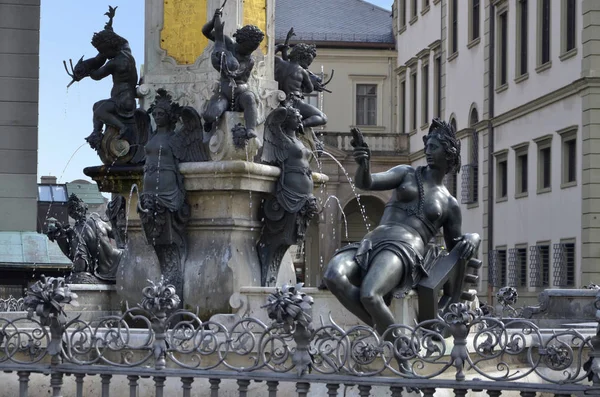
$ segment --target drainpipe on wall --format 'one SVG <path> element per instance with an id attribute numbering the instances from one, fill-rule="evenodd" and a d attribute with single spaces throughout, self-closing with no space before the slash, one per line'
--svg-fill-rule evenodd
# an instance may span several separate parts
<path id="1" fill-rule="evenodd" d="M 487 244 L 488 252 L 488 275 L 490 265 L 489 256 L 494 248 L 494 191 L 493 187 L 494 175 L 493 159 L 494 147 L 494 128 L 492 120 L 494 116 L 494 105 L 495 61 L 495 6 L 491 1 L 490 6 L 490 27 L 489 36 L 490 44 L 489 48 L 488 69 L 488 134 L 488 177 L 487 184 L 488 192 L 487 196 L 488 204 L 487 222 L 488 228 Z M 493 286 L 488 278 L 488 304 L 493 306 Z"/>
<path id="2" fill-rule="evenodd" d="M 395 67 L 392 62 L 394 58 L 388 57 L 388 73 L 390 80 L 390 96 L 392 99 L 392 105 L 390 111 L 390 125 L 389 132 L 397 132 L 396 125 L 394 118 L 397 108 L 398 98 L 397 100 L 398 92 L 397 94 L 396 76 L 394 72 Z"/>

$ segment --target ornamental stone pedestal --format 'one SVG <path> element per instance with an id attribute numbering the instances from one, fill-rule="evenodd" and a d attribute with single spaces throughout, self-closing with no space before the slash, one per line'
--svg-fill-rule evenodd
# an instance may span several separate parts
<path id="1" fill-rule="evenodd" d="M 207 320 L 213 313 L 231 313 L 230 298 L 243 287 L 260 286 L 260 267 L 256 246 L 263 226 L 259 214 L 261 203 L 273 191 L 280 172 L 278 168 L 252 162 L 262 144 L 263 124 L 266 117 L 285 97 L 273 77 L 274 61 L 274 0 L 228 0 L 223 9 L 222 19 L 225 23 L 225 34 L 231 37 L 238 28 L 247 24 L 257 25 L 265 34 L 265 39 L 254 55 L 255 65 L 248 84 L 257 98 L 258 118 L 257 138 L 249 140 L 244 148 L 236 148 L 231 136 L 231 127 L 244 121 L 241 113 L 227 112 L 221 119 L 209 144 L 210 162 L 180 164 L 191 212 L 190 219 L 186 226 L 187 246 L 183 272 L 184 284 L 182 301 L 185 308 L 194 310 L 198 308 L 202 319 Z M 146 0 L 145 57 L 138 92 L 142 108 L 147 109 L 154 99 L 158 89 L 164 88 L 181 106 L 192 106 L 201 114 L 218 85 L 219 73 L 213 68 L 210 58 L 214 44 L 202 35 L 202 27 L 223 4 L 219 0 Z M 101 190 L 125 197 L 127 218 L 127 253 L 117 276 L 117 292 L 124 301 L 140 302 L 142 290 L 149 280 L 160 279 L 160 267 L 153 249 L 146 241 L 136 209 L 138 197 L 133 185 L 142 191 L 143 167 L 87 167 L 85 173 L 97 182 Z M 278 284 L 296 282 L 292 261 L 288 252 L 282 264 Z M 315 173 L 315 183 L 323 183 L 327 177 Z"/>

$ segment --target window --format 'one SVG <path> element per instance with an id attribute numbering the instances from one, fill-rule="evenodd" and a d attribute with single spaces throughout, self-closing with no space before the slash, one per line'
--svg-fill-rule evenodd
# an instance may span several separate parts
<path id="1" fill-rule="evenodd" d="M 550 242 L 540 242 L 536 245 L 530 247 L 530 287 L 549 287 L 550 258 Z"/>
<path id="2" fill-rule="evenodd" d="M 576 185 L 577 177 L 577 147 L 576 149 L 577 126 L 572 126 L 556 132 L 561 135 L 562 157 L 562 165 L 561 186 L 562 188 L 574 186 Z"/>
<path id="3" fill-rule="evenodd" d="M 498 282 L 497 286 L 502 287 L 507 285 L 507 253 L 505 248 L 501 249 L 498 249 L 498 260 L 497 264 L 498 274 Z"/>
<path id="4" fill-rule="evenodd" d="M 471 0 L 470 15 L 470 31 L 469 38 L 471 42 L 477 40 L 480 36 L 480 0 Z"/>
<path id="5" fill-rule="evenodd" d="M 38 185 L 38 201 L 45 202 L 67 202 L 68 198 L 67 197 L 66 187 L 63 185 Z"/>
<path id="6" fill-rule="evenodd" d="M 550 0 L 538 0 L 539 9 L 538 10 L 538 65 L 541 66 L 550 62 L 550 51 L 551 29 L 551 17 Z"/>
<path id="7" fill-rule="evenodd" d="M 516 45 L 517 49 L 516 54 L 517 61 L 516 68 L 516 72 L 517 78 L 527 74 L 528 64 L 528 0 L 519 0 L 517 7 L 517 38 Z"/>
<path id="8" fill-rule="evenodd" d="M 461 167 L 462 179 L 462 196 L 461 203 L 466 204 L 473 204 L 477 203 L 478 199 L 478 164 L 468 164 Z"/>
<path id="9" fill-rule="evenodd" d="M 537 193 L 543 193 L 551 191 L 551 135 L 534 140 L 537 144 L 538 149 L 537 153 L 538 157 L 537 162 L 538 171 L 537 178 Z"/>
<path id="10" fill-rule="evenodd" d="M 429 65 L 425 62 L 422 67 L 421 84 L 421 107 L 422 111 L 421 116 L 421 121 L 422 125 L 427 125 L 429 118 L 428 108 L 429 102 L 429 92 L 428 88 L 429 76 Z"/>
<path id="11" fill-rule="evenodd" d="M 517 167 L 518 171 L 517 180 L 517 193 L 521 195 L 528 193 L 528 157 L 527 152 L 517 155 Z"/>
<path id="12" fill-rule="evenodd" d="M 52 202 L 52 196 L 51 189 L 49 185 L 38 185 L 38 201 L 48 202 Z"/>
<path id="13" fill-rule="evenodd" d="M 441 85 L 441 57 L 437 56 L 434 61 L 434 86 L 435 84 L 434 93 L 435 97 L 434 104 L 434 117 L 441 117 L 441 107 L 442 109 L 441 102 L 442 98 Z"/>
<path id="14" fill-rule="evenodd" d="M 561 240 L 559 244 L 554 244 L 554 264 L 553 285 L 559 287 L 571 287 L 575 286 L 575 245 L 574 240 Z"/>
<path id="15" fill-rule="evenodd" d="M 422 6 L 421 15 L 423 15 L 427 13 L 430 9 L 430 1 L 428 0 L 422 0 Z"/>
<path id="16" fill-rule="evenodd" d="M 512 147 L 515 153 L 515 198 L 527 196 L 528 192 L 528 184 L 529 180 L 528 175 L 528 143 L 526 142 Z"/>
<path id="17" fill-rule="evenodd" d="M 508 39 L 508 17 L 506 11 L 499 15 L 498 22 L 498 65 L 497 63 L 498 82 L 497 83 L 499 88 L 507 84 L 507 77 L 508 71 L 507 67 L 508 45 L 507 41 Z"/>
<path id="18" fill-rule="evenodd" d="M 506 200 L 508 193 L 507 189 L 508 187 L 508 178 L 507 171 L 508 173 L 507 162 L 507 151 L 503 151 L 502 153 L 496 155 L 496 196 L 497 200 Z"/>
<path id="19" fill-rule="evenodd" d="M 450 3 L 450 50 L 449 52 L 450 56 L 455 54 L 458 50 L 458 0 L 451 0 Z"/>
<path id="20" fill-rule="evenodd" d="M 457 196 L 457 174 L 458 173 L 454 172 L 453 173 L 449 173 L 445 176 L 443 181 L 445 186 L 451 195 L 456 198 Z"/>
<path id="21" fill-rule="evenodd" d="M 417 75 L 416 71 L 411 74 L 411 131 L 416 130 L 417 126 Z"/>
<path id="22" fill-rule="evenodd" d="M 473 107 L 470 114 L 469 126 L 472 128 L 476 127 L 475 126 L 479 121 L 478 116 L 478 112 L 476 107 Z"/>
<path id="23" fill-rule="evenodd" d="M 564 54 L 576 48 L 576 21 L 577 17 L 576 8 L 576 0 L 562 0 L 562 32 L 561 36 L 562 40 L 561 45 L 561 53 Z"/>
<path id="24" fill-rule="evenodd" d="M 399 26 L 401 30 L 406 27 L 406 15 L 407 17 L 406 8 L 406 2 L 409 0 L 400 0 L 399 9 Z"/>
<path id="25" fill-rule="evenodd" d="M 488 282 L 491 286 L 496 287 L 502 287 L 506 286 L 507 282 L 507 256 L 506 247 L 499 247 L 495 250 L 491 250 L 489 253 L 488 262 Z"/>
<path id="26" fill-rule="evenodd" d="M 545 147 L 547 148 L 540 149 L 539 153 L 540 157 L 540 165 L 541 170 L 540 175 L 540 189 L 546 189 L 551 187 L 551 147 Z"/>
<path id="27" fill-rule="evenodd" d="M 508 285 L 515 287 L 523 287 L 527 286 L 527 248 L 526 244 L 521 246 L 518 246 L 509 250 L 508 282 Z"/>
<path id="28" fill-rule="evenodd" d="M 516 252 L 517 286 L 524 287 L 527 285 L 527 246 L 517 247 Z"/>
<path id="29" fill-rule="evenodd" d="M 418 0 L 411 0 L 412 4 L 411 11 L 411 22 L 412 24 L 413 20 L 417 18 L 417 12 L 418 12 L 417 8 L 418 4 Z"/>
<path id="30" fill-rule="evenodd" d="M 576 182 L 576 142 L 574 138 L 570 140 L 565 142 L 564 145 L 565 169 L 564 177 L 565 183 Z"/>
<path id="31" fill-rule="evenodd" d="M 304 102 L 309 104 L 315 107 L 315 108 L 319 108 L 319 94 L 314 92 L 313 93 L 307 94 L 305 92 L 304 97 Z"/>
<path id="32" fill-rule="evenodd" d="M 478 133 L 474 130 L 468 139 L 469 155 L 469 163 L 461 167 L 462 179 L 461 194 L 462 196 L 461 203 L 466 204 L 473 204 L 477 203 L 478 199 Z"/>
<path id="33" fill-rule="evenodd" d="M 356 125 L 377 125 L 377 84 L 357 84 L 356 89 L 357 89 L 356 100 Z"/>
<path id="34" fill-rule="evenodd" d="M 400 132 L 405 134 L 406 130 L 406 80 L 402 80 L 400 84 L 400 99 L 401 103 L 400 108 Z"/>

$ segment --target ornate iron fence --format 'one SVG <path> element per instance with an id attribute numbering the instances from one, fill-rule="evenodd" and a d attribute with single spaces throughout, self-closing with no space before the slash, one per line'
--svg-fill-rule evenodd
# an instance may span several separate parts
<path id="1" fill-rule="evenodd" d="M 575 330 L 563 330 L 545 334 L 530 321 L 519 319 L 506 320 L 485 316 L 461 303 L 451 305 L 449 311 L 414 326 L 395 324 L 381 337 L 369 326 L 355 326 L 346 330 L 332 322 L 316 326 L 311 314 L 313 299 L 302 292 L 301 285 L 283 287 L 270 294 L 264 307 L 272 321 L 268 324 L 252 317 L 242 318 L 230 327 L 211 321 L 201 321 L 193 312 L 177 309 L 181 303 L 173 286 L 160 282 L 144 288 L 142 302 L 119 315 L 104 317 L 90 323 L 75 319 L 67 320 L 64 304 L 76 304 L 76 298 L 62 278 L 43 278 L 29 289 L 24 303 L 28 311 L 28 318 L 14 319 L 0 318 L 0 371 L 17 371 L 21 396 L 27 396 L 31 373 L 49 374 L 53 397 L 61 396 L 65 375 L 74 375 L 77 396 L 82 396 L 84 376 L 99 374 L 102 380 L 102 396 L 109 396 L 112 375 L 128 376 L 130 396 L 137 396 L 140 377 L 153 377 L 156 396 L 163 396 L 166 378 L 181 377 L 182 396 L 189 396 L 194 378 L 209 379 L 211 396 L 218 396 L 221 380 L 236 379 L 239 396 L 246 396 L 251 381 L 265 381 L 268 396 L 276 396 L 280 382 L 293 382 L 298 396 L 307 396 L 313 383 L 326 384 L 328 396 L 335 396 L 341 384 L 358 385 L 360 396 L 368 396 L 373 386 L 389 387 L 393 396 L 400 396 L 403 389 L 420 389 L 425 396 L 432 396 L 436 389 L 453 389 L 457 395 L 464 395 L 469 390 L 488 390 L 490 395 L 498 396 L 500 391 L 519 391 L 524 395 L 547 392 L 563 395 L 597 394 L 600 390 L 600 333 L 589 337 Z M 600 293 L 596 299 L 596 307 L 600 310 Z M 530 381 L 533 375 L 539 383 Z"/>

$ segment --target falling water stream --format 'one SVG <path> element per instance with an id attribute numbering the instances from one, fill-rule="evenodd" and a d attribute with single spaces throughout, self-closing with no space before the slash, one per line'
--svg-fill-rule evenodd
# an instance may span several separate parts
<path id="1" fill-rule="evenodd" d="M 370 231 L 370 227 L 364 206 L 360 201 L 360 194 L 357 193 L 355 185 L 352 180 L 348 173 L 341 163 L 334 156 L 328 152 L 324 151 L 319 151 L 319 153 L 324 154 L 331 158 L 339 167 L 342 171 L 346 177 L 353 193 L 357 200 L 358 205 L 366 228 L 368 233 Z"/>

